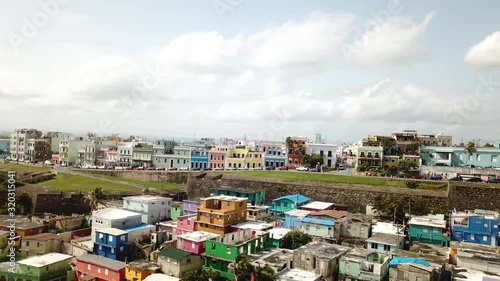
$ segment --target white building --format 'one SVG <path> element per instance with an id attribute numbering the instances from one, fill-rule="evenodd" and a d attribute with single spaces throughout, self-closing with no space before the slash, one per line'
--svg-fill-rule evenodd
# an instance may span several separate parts
<path id="1" fill-rule="evenodd" d="M 306 151 L 306 154 L 313 155 L 321 155 L 323 158 L 323 163 L 324 167 L 335 167 L 337 160 L 337 155 L 338 145 L 332 144 L 324 144 L 312 143 L 308 143 Z"/>
<path id="2" fill-rule="evenodd" d="M 132 155 L 133 147 L 135 144 L 131 142 L 127 142 L 123 143 L 119 143 L 117 149 L 117 157 L 116 162 L 117 160 L 117 166 L 125 167 L 129 167 L 132 166 Z"/>
<path id="3" fill-rule="evenodd" d="M 138 226 L 142 224 L 142 216 L 140 213 L 127 210 L 120 209 L 114 208 L 107 208 L 92 212 L 92 242 L 95 242 L 95 231 L 106 228 L 110 228 L 127 229 Z"/>
<path id="4" fill-rule="evenodd" d="M 131 196 L 123 198 L 123 209 L 132 211 L 140 213 L 142 217 L 142 222 L 148 224 L 157 223 L 169 219 L 171 216 L 170 212 L 171 210 L 172 198 L 169 198 L 160 196 L 146 195 L 140 196 Z"/>
<path id="5" fill-rule="evenodd" d="M 42 137 L 42 132 L 35 129 L 18 129 L 10 134 L 10 151 L 11 157 L 13 161 L 24 161 L 28 160 L 28 153 L 29 149 L 28 142 L 29 139 L 36 139 Z"/>

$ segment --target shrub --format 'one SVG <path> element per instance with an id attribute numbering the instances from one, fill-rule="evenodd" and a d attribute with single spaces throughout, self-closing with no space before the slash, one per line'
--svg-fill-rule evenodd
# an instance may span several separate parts
<path id="1" fill-rule="evenodd" d="M 417 189 L 419 186 L 419 182 L 415 181 L 406 181 L 405 183 L 407 188 L 413 189 Z"/>

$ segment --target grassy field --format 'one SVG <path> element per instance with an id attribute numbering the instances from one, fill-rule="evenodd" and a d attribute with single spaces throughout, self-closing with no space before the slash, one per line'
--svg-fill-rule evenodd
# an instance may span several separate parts
<path id="1" fill-rule="evenodd" d="M 1 163 L 0 161 L 0 170 L 7 171 L 15 171 L 20 173 L 37 172 L 50 172 L 50 167 L 42 167 L 33 165 L 17 164 L 15 162 L 5 163 Z"/>
<path id="2" fill-rule="evenodd" d="M 100 178 L 112 180 L 125 182 L 129 183 L 142 185 L 147 187 L 149 188 L 162 189 L 183 189 L 187 187 L 183 184 L 162 183 L 158 182 L 151 182 L 136 180 L 121 178 L 98 174 L 92 174 L 92 176 Z"/>
<path id="3" fill-rule="evenodd" d="M 125 185 L 110 182 L 86 177 L 82 176 L 65 174 L 58 174 L 55 179 L 45 182 L 41 183 L 41 185 L 49 187 L 54 190 L 63 192 L 76 191 L 86 192 L 95 190 L 96 187 L 102 187 L 105 192 L 130 191 L 141 191 L 141 189 Z"/>
<path id="4" fill-rule="evenodd" d="M 244 171 L 240 172 L 237 171 L 233 172 L 224 172 L 224 174 L 251 177 L 270 178 L 279 179 L 290 182 L 297 181 L 306 181 L 330 183 L 357 184 L 366 185 L 400 187 L 406 187 L 405 180 L 385 178 L 379 177 L 357 176 L 340 175 L 325 173 L 315 173 L 287 171 Z M 420 181 L 419 189 L 428 189 L 437 190 L 446 188 L 447 183 L 441 182 L 431 183 L 433 182 Z"/>

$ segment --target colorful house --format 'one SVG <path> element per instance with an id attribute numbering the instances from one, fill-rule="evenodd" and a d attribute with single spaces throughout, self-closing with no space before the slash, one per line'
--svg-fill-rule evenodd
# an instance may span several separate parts
<path id="1" fill-rule="evenodd" d="M 216 196 L 220 195 L 233 196 L 243 198 L 248 198 L 248 205 L 264 205 L 265 201 L 265 193 L 264 189 L 258 190 L 247 188 L 240 187 L 224 186 L 220 186 L 222 187 L 217 187 L 213 189 L 213 195 Z"/>
<path id="2" fill-rule="evenodd" d="M 248 169 L 262 169 L 264 164 L 264 160 L 263 155 L 264 157 L 264 152 L 262 152 L 250 151 L 247 155 L 245 159 L 245 164 Z"/>
<path id="3" fill-rule="evenodd" d="M 321 211 L 311 212 L 307 217 L 308 219 L 315 220 L 323 220 L 329 222 L 334 222 L 333 231 L 333 236 L 329 237 L 331 239 L 339 239 L 341 235 L 342 229 L 342 225 L 341 220 L 349 215 L 348 211 L 332 210 L 325 210 Z M 310 225 L 311 228 L 307 231 L 314 231 L 318 227 L 324 231 L 329 232 L 330 226 L 326 225 L 322 226 L 313 225 L 315 226 Z M 331 223 L 326 223 L 329 224 Z"/>
<path id="4" fill-rule="evenodd" d="M 263 152 L 265 153 L 264 158 L 264 167 L 279 167 L 286 166 L 287 162 L 286 152 L 287 150 L 285 144 L 282 142 L 263 142 L 261 145 Z"/>
<path id="5" fill-rule="evenodd" d="M 456 241 L 481 244 L 495 246 L 499 246 L 499 213 L 497 212 L 481 210 L 473 210 L 475 211 L 458 212 L 453 212 L 451 222 L 452 236 L 452 240 Z"/>
<path id="6" fill-rule="evenodd" d="M 123 198 L 123 209 L 131 211 L 140 213 L 142 216 L 142 223 L 148 224 L 157 223 L 166 220 L 170 218 L 171 204 L 172 200 L 173 199 L 161 196 L 145 195 L 141 195 L 139 196 L 129 196 Z"/>
<path id="7" fill-rule="evenodd" d="M 322 219 L 318 219 L 313 217 L 306 217 L 301 220 L 301 224 L 300 229 L 303 232 L 313 236 L 330 239 L 335 239 L 335 230 L 334 232 L 335 221 L 331 220 Z"/>
<path id="8" fill-rule="evenodd" d="M 443 215 L 428 215 L 430 216 L 414 217 L 409 221 L 410 228 L 409 237 L 411 242 L 415 241 L 448 247 L 450 240 L 450 236 L 448 232 L 447 223 Z"/>
<path id="9" fill-rule="evenodd" d="M 364 249 L 354 249 L 347 253 L 339 259 L 339 276 L 338 280 L 344 281 L 349 280 L 384 281 L 388 279 L 389 271 L 389 264 L 390 258 L 377 252 Z"/>
<path id="10" fill-rule="evenodd" d="M 367 249 L 379 252 L 380 253 L 384 253 L 389 256 L 395 250 L 404 248 L 405 235 L 403 234 L 397 235 L 399 234 L 379 233 L 375 233 L 374 235 L 366 240 L 367 245 Z"/>
<path id="11" fill-rule="evenodd" d="M 288 162 L 288 166 L 298 166 L 302 165 L 302 161 L 303 157 L 306 153 L 308 144 L 308 138 L 304 137 L 299 137 L 293 136 L 295 137 L 288 137 L 286 142 L 286 146 L 288 150 L 287 153 Z"/>
<path id="12" fill-rule="evenodd" d="M 220 236 L 214 233 L 199 231 L 193 232 L 177 236 L 177 248 L 185 251 L 200 255 L 205 252 L 205 242 L 208 240 L 213 239 Z"/>
<path id="13" fill-rule="evenodd" d="M 94 251 L 97 255 L 115 260 L 124 261 L 128 255 L 129 246 L 128 237 L 128 232 L 119 229 L 113 228 L 107 228 L 105 229 L 96 230 L 95 234 Z"/>
<path id="14" fill-rule="evenodd" d="M 302 219 L 304 218 L 312 212 L 308 211 L 302 210 L 294 209 L 296 210 L 292 210 L 285 213 L 285 223 L 284 227 L 292 230 L 296 230 L 300 229 L 302 223 Z"/>
<path id="15" fill-rule="evenodd" d="M 272 212 L 276 214 L 282 214 L 291 210 L 297 209 L 306 204 L 310 202 L 310 198 L 300 194 L 295 194 L 293 195 L 289 195 L 280 197 L 273 200 L 272 205 L 271 212 Z"/>
<path id="16" fill-rule="evenodd" d="M 158 271 L 160 268 L 157 264 L 146 260 L 137 260 L 126 264 L 125 276 L 127 281 L 143 281 L 145 278 Z"/>
<path id="17" fill-rule="evenodd" d="M 475 152 L 471 155 L 462 147 L 448 147 L 426 146 L 421 149 L 422 165 L 434 165 L 438 164 L 440 165 L 444 164 L 448 166 L 452 166 L 473 165 L 477 167 L 493 167 L 500 168 L 500 148 L 477 148 Z"/>
<path id="18" fill-rule="evenodd" d="M 176 235 L 180 235 L 190 233 L 196 231 L 197 227 L 196 219 L 196 215 L 189 215 L 187 216 L 181 216 L 177 218 L 177 222 L 176 226 L 172 232 Z"/>
<path id="19" fill-rule="evenodd" d="M 193 148 L 191 152 L 191 169 L 198 170 L 203 170 L 208 169 L 209 165 L 208 156 L 208 150 L 204 148 L 198 147 L 197 148 Z"/>
<path id="20" fill-rule="evenodd" d="M 296 268 L 314 272 L 322 276 L 327 280 L 336 280 L 339 269 L 339 259 L 353 248 L 351 248 L 334 244 L 318 242 L 311 242 L 294 250 L 293 268 Z"/>
<path id="21" fill-rule="evenodd" d="M 186 199 L 188 200 L 183 200 L 183 214 L 184 216 L 189 215 L 196 215 L 198 207 L 200 207 L 201 203 L 199 200 L 191 199 Z"/>
<path id="22" fill-rule="evenodd" d="M 292 230 L 285 228 L 273 228 L 268 231 L 272 242 L 273 247 L 278 248 L 280 248 L 281 244 L 281 240 L 288 232 L 292 231 Z"/>
<path id="23" fill-rule="evenodd" d="M 26 217 L 22 216 L 11 217 L 7 215 L 0 215 L 0 230 L 6 231 L 10 231 L 11 223 L 8 221 L 11 219 L 16 219 L 16 226 L 15 233 L 21 238 L 34 235 L 43 233 L 46 226 L 42 223 L 37 222 L 33 222 Z"/>
<path id="24" fill-rule="evenodd" d="M 171 206 L 171 210 L 170 215 L 171 213 L 171 218 L 172 220 L 176 220 L 179 216 L 183 216 L 183 203 L 181 202 L 173 202 Z"/>
<path id="25" fill-rule="evenodd" d="M 67 280 L 69 271 L 71 270 L 71 261 L 74 256 L 58 253 L 50 253 L 43 255 L 30 257 L 26 259 L 18 260 L 13 265 L 9 262 L 0 263 L 0 280 L 30 280 L 34 281 L 57 280 Z"/>
<path id="26" fill-rule="evenodd" d="M 197 269 L 201 268 L 203 262 L 201 256 L 175 248 L 171 247 L 167 247 L 160 251 L 158 255 L 158 263 L 163 273 L 167 275 L 176 277 L 181 278 L 186 272 Z"/>
<path id="27" fill-rule="evenodd" d="M 246 167 L 245 158 L 247 154 L 248 154 L 250 150 L 250 146 L 241 145 L 237 145 L 239 146 L 236 146 L 232 149 L 230 149 L 229 154 L 227 158 L 227 168 L 242 168 Z"/>
<path id="28" fill-rule="evenodd" d="M 20 251 L 20 255 L 23 257 L 36 256 L 44 254 L 61 252 L 61 248 L 63 243 L 63 237 L 53 233 L 44 233 L 35 235 L 22 238 L 22 243 Z"/>
<path id="29" fill-rule="evenodd" d="M 198 230 L 214 233 L 219 235 L 228 233 L 232 231 L 231 225 L 246 221 L 247 211 L 247 205 L 248 199 L 231 196 L 218 195 L 220 196 L 215 196 L 201 199 L 201 204 L 197 212 L 197 218 Z"/>
<path id="30" fill-rule="evenodd" d="M 204 269 L 211 269 L 219 272 L 221 276 L 233 280 L 235 275 L 229 271 L 229 264 L 235 261 L 236 257 L 239 253 L 253 254 L 265 249 L 272 247 L 272 242 L 268 233 L 264 234 L 253 239 L 251 238 L 252 232 L 251 230 L 240 230 L 240 231 L 232 233 L 207 241 L 205 246 L 206 250 L 204 255 L 205 257 L 205 262 Z"/>
<path id="31" fill-rule="evenodd" d="M 227 157 L 229 153 L 229 147 L 225 146 L 216 145 L 215 147 L 210 150 L 208 154 L 209 158 L 209 168 L 212 169 L 223 170 L 227 167 L 226 166 Z"/>
<path id="32" fill-rule="evenodd" d="M 85 255 L 76 257 L 76 266 L 75 270 L 76 274 L 76 281 L 123 281 L 125 278 L 125 271 L 126 265 L 124 262 L 118 261 L 104 257 L 90 254 Z"/>
<path id="33" fill-rule="evenodd" d="M 260 205 L 262 206 L 254 205 L 251 205 L 247 206 L 247 220 L 252 221 L 258 221 L 265 220 L 271 217 L 271 208 L 270 206 Z"/>
<path id="34" fill-rule="evenodd" d="M 236 232 L 240 230 L 244 230 L 248 229 L 252 231 L 252 236 L 250 237 L 254 238 L 263 234 L 267 232 L 274 227 L 274 225 L 269 223 L 263 222 L 259 222 L 248 221 L 233 225 L 232 224 L 233 231 Z"/>

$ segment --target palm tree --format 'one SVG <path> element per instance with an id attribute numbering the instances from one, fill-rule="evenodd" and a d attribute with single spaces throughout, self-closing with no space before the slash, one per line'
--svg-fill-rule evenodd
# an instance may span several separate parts
<path id="1" fill-rule="evenodd" d="M 254 274 L 255 270 L 254 266 L 251 263 L 250 259 L 247 254 L 243 253 L 241 253 L 236 256 L 235 262 L 230 263 L 228 267 L 230 272 L 232 272 L 235 276 L 235 280 L 238 281 L 249 281 L 251 280 L 251 276 Z"/>
<path id="2" fill-rule="evenodd" d="M 182 281 L 215 281 L 220 280 L 222 279 L 219 274 L 218 272 L 211 270 L 204 270 L 200 268 L 200 269 L 189 271 L 184 274 L 180 279 Z"/>
<path id="3" fill-rule="evenodd" d="M 467 160 L 469 157 L 468 158 L 469 154 L 471 156 L 477 151 L 474 141 L 469 141 L 465 147 L 464 149 L 468 154 L 465 160 L 466 160 L 465 164 L 467 165 Z"/>
<path id="4" fill-rule="evenodd" d="M 0 150 L 0 155 L 2 155 L 6 153 L 5 150 L 1 149 Z"/>
<path id="5" fill-rule="evenodd" d="M 87 203 L 90 208 L 89 220 L 92 216 L 93 211 L 97 210 L 98 209 L 98 205 L 101 204 L 105 206 L 107 206 L 105 203 L 101 202 L 96 194 L 97 193 L 93 191 L 89 191 L 85 197 L 84 201 Z"/>
<path id="6" fill-rule="evenodd" d="M 276 273 L 273 268 L 267 265 L 263 266 L 258 266 L 255 271 L 255 280 L 258 281 L 274 281 L 278 280 Z"/>

